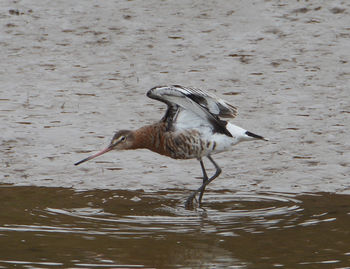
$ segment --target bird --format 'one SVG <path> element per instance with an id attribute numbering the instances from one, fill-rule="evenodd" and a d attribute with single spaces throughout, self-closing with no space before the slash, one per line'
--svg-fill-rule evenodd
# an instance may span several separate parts
<path id="1" fill-rule="evenodd" d="M 162 155 L 175 159 L 197 159 L 201 167 L 203 180 L 201 186 L 190 194 L 185 202 L 185 209 L 194 209 L 194 200 L 201 208 L 203 195 L 208 184 L 218 177 L 222 171 L 221 167 L 214 160 L 212 155 L 231 150 L 233 146 L 243 141 L 258 140 L 268 140 L 264 137 L 246 130 L 223 119 L 230 118 L 235 118 L 237 114 L 237 108 L 226 101 L 217 97 L 212 93 L 197 88 L 185 87 L 178 85 L 171 85 L 169 86 L 157 86 L 150 89 L 146 95 L 150 98 L 165 103 L 167 107 L 166 111 L 161 120 L 153 124 L 147 125 L 135 130 L 121 130 L 116 132 L 108 146 L 101 151 L 82 160 L 75 163 L 76 166 L 112 150 L 124 150 L 147 149 Z M 215 168 L 215 173 L 209 177 L 205 168 L 203 160 L 205 157 L 210 161 Z M 198 201 L 196 198 L 198 193 Z"/>

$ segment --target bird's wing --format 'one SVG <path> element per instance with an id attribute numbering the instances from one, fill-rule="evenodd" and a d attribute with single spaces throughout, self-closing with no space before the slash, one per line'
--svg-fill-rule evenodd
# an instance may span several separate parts
<path id="1" fill-rule="evenodd" d="M 197 122 L 202 119 L 202 122 L 210 124 L 215 132 L 217 132 L 232 136 L 226 128 L 226 121 L 219 120 L 219 116 L 226 117 L 234 117 L 236 114 L 236 108 L 228 104 L 224 101 L 199 89 L 187 88 L 177 85 L 172 86 L 159 86 L 153 88 L 147 92 L 147 96 L 165 103 L 168 105 L 168 109 L 163 119 L 172 125 L 176 122 L 177 124 L 182 125 L 179 121 L 185 119 L 186 117 L 177 117 L 182 114 L 187 114 L 187 123 L 190 114 L 193 114 L 193 118 L 197 118 Z M 193 122 L 193 127 L 199 125 Z"/>
<path id="2" fill-rule="evenodd" d="M 201 106 L 206 109 L 211 113 L 217 116 L 227 118 L 234 118 L 237 114 L 237 108 L 233 106 L 225 101 L 217 97 L 213 94 L 204 91 L 200 89 L 180 86 L 179 85 L 175 85 L 170 87 L 180 92 Z"/>

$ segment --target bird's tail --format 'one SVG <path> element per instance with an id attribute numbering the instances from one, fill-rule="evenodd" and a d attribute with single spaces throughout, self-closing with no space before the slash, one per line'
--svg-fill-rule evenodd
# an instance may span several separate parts
<path id="1" fill-rule="evenodd" d="M 264 138 L 264 137 L 251 132 L 244 129 L 231 123 L 227 123 L 226 127 L 228 131 L 232 134 L 233 137 L 237 138 L 238 141 L 242 141 L 255 140 L 255 139 L 268 141 L 268 139 Z"/>
<path id="2" fill-rule="evenodd" d="M 247 131 L 245 133 L 245 137 L 246 136 L 250 139 L 256 139 L 268 141 L 269 140 L 261 136 L 251 132 Z"/>

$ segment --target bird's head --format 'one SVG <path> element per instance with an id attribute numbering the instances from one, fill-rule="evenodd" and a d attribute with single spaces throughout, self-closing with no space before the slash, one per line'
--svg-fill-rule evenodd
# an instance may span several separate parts
<path id="1" fill-rule="evenodd" d="M 128 130 L 120 130 L 122 131 L 117 131 L 114 135 L 108 147 L 107 148 L 115 149 L 120 150 L 131 149 L 133 145 L 134 141 L 134 136 L 132 131 Z"/>
<path id="2" fill-rule="evenodd" d="M 97 157 L 103 154 L 112 150 L 121 150 L 130 149 L 133 147 L 134 141 L 135 140 L 133 132 L 129 130 L 123 130 L 116 132 L 112 139 L 110 143 L 106 148 L 99 152 L 80 161 L 74 164 L 77 165 Z"/>

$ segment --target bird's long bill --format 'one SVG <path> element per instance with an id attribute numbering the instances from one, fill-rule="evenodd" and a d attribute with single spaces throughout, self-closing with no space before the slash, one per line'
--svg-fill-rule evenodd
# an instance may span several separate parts
<path id="1" fill-rule="evenodd" d="M 75 163 L 74 165 L 78 165 L 84 162 L 88 161 L 101 155 L 113 149 L 113 147 L 112 146 L 108 146 L 108 147 L 97 153 L 82 160 Z"/>

